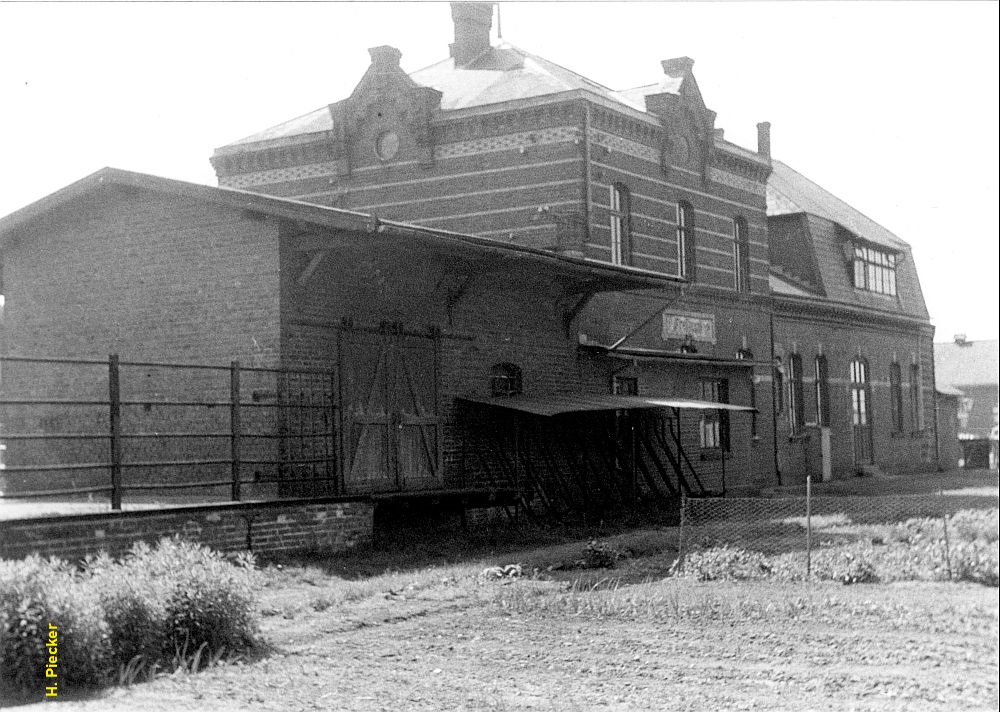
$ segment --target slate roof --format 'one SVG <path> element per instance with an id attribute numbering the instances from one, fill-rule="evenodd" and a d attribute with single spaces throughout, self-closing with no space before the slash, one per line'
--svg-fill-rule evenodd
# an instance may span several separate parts
<path id="1" fill-rule="evenodd" d="M 811 247 L 824 296 L 814 295 L 817 300 L 837 302 L 878 311 L 901 314 L 925 319 L 929 318 L 909 244 L 826 190 L 780 161 L 772 160 L 773 170 L 767 185 L 767 216 L 774 218 L 785 215 L 804 214 L 806 231 L 803 249 Z M 856 238 L 889 249 L 897 255 L 897 293 L 895 297 L 855 288 L 849 255 L 850 244 Z M 778 295 L 801 296 L 781 275 L 779 268 L 771 280 L 773 293 Z M 772 270 L 782 264 L 784 256 L 772 246 L 771 254 Z"/>
<path id="2" fill-rule="evenodd" d="M 767 215 L 779 215 L 797 213 L 807 213 L 824 218 L 840 225 L 866 241 L 896 250 L 906 249 L 907 244 L 891 232 L 828 191 L 780 161 L 772 159 L 772 172 L 767 183 Z"/>
<path id="3" fill-rule="evenodd" d="M 682 78 L 667 76 L 659 83 L 621 91 L 615 91 L 546 59 L 507 43 L 502 43 L 464 67 L 456 69 L 453 57 L 408 74 L 416 83 L 442 91 L 441 109 L 445 111 L 467 109 L 521 99 L 530 99 L 570 91 L 584 91 L 630 110 L 645 113 L 644 96 L 653 93 L 679 93 Z M 334 127 L 328 106 L 324 106 L 309 113 L 233 142 L 228 146 L 237 146 L 328 131 Z"/>
<path id="4" fill-rule="evenodd" d="M 954 342 L 934 343 L 936 380 L 938 384 L 956 387 L 983 385 L 995 385 L 999 383 L 998 372 L 1000 361 L 1000 351 L 997 340 L 968 341 L 963 345 Z"/>

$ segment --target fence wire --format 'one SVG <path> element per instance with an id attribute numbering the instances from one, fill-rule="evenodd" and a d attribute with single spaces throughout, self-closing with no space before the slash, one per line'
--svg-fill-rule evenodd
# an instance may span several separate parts
<path id="1" fill-rule="evenodd" d="M 773 498 L 686 498 L 681 503 L 679 542 L 679 557 L 681 561 L 694 552 L 723 547 L 738 548 L 771 556 L 796 553 L 808 577 L 813 555 L 825 549 L 850 545 L 860 541 L 880 545 L 905 535 L 905 522 L 922 519 L 918 528 L 926 536 L 936 539 L 935 551 L 942 569 L 951 569 L 951 553 L 949 544 L 948 517 L 962 510 L 997 508 L 997 498 L 945 493 L 928 494 L 884 496 L 808 496 Z"/>

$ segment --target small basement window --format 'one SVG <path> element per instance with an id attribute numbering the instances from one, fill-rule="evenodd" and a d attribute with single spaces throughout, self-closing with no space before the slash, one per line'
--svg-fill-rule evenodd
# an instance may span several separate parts
<path id="1" fill-rule="evenodd" d="M 491 377 L 490 381 L 491 395 L 495 397 L 518 395 L 522 393 L 523 386 L 521 369 L 516 364 L 510 363 L 501 363 L 494 365 L 491 369 Z"/>

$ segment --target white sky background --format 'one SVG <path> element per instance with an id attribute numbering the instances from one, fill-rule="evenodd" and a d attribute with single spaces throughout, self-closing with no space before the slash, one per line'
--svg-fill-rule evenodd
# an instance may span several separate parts
<path id="1" fill-rule="evenodd" d="M 727 139 L 755 149 L 757 121 L 772 121 L 772 154 L 910 242 L 939 341 L 963 331 L 972 339 L 998 338 L 998 6 L 995 2 L 552 3 L 522 2 L 502 5 L 503 39 L 618 90 L 657 81 L 662 59 L 685 55 L 695 58 L 695 78 Z M 448 3 L 0 3 L 0 215 L 8 214 L 106 165 L 212 185 L 217 183 L 208 159 L 214 148 L 345 97 L 370 63 L 366 48 L 389 43 L 403 51 L 402 67 L 411 71 L 445 58 L 453 36 Z"/>

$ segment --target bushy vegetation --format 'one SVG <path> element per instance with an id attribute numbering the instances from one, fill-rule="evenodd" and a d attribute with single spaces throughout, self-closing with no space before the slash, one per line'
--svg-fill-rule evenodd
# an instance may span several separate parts
<path id="1" fill-rule="evenodd" d="M 164 539 L 154 548 L 140 542 L 120 561 L 104 555 L 88 559 L 80 569 L 59 560 L 30 557 L 21 561 L 0 561 L 0 695 L 40 694 L 44 689 L 45 643 L 50 623 L 58 626 L 59 684 L 75 686 L 96 686 L 131 682 L 162 670 L 197 669 L 221 658 L 249 654 L 261 646 L 256 616 L 259 581 L 251 555 L 241 555 L 232 562 L 205 547 L 175 539 Z"/>
<path id="2" fill-rule="evenodd" d="M 998 587 L 998 510 L 966 510 L 944 518 L 916 518 L 894 525 L 856 527 L 859 539 L 846 543 L 842 540 L 822 542 L 811 553 L 809 571 L 812 579 L 854 584 L 913 580 L 936 581 L 965 581 Z M 673 570 L 676 575 L 701 581 L 722 580 L 771 579 L 789 581 L 805 580 L 806 576 L 806 552 L 798 551 L 772 555 L 722 544 L 691 551 Z"/>

